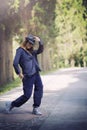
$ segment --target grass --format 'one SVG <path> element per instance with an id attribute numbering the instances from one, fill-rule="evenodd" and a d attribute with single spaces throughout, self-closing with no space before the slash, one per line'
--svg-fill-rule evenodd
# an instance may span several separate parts
<path id="1" fill-rule="evenodd" d="M 9 91 L 14 88 L 20 86 L 21 82 L 22 81 L 18 78 L 15 79 L 15 80 L 5 85 L 0 87 L 0 95 L 8 91 Z"/>

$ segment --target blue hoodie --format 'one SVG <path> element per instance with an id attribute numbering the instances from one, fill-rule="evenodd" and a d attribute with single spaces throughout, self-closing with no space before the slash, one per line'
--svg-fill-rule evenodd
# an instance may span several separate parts
<path id="1" fill-rule="evenodd" d="M 16 54 L 14 59 L 13 64 L 16 74 L 20 74 L 21 73 L 21 69 L 23 70 L 22 71 L 23 75 L 26 75 L 31 76 L 37 72 L 41 71 L 40 70 L 39 63 L 38 65 L 37 55 L 43 52 L 43 44 L 40 40 L 39 45 L 39 46 L 38 50 L 34 50 L 32 53 L 32 54 L 27 51 L 21 47 L 20 47 L 16 50 Z M 20 70 L 20 66 L 21 68 Z"/>

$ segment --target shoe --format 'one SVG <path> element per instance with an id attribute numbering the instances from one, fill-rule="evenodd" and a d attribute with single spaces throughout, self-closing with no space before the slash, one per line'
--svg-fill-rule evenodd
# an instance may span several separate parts
<path id="1" fill-rule="evenodd" d="M 9 113 L 10 113 L 13 107 L 12 108 L 11 102 L 6 102 L 5 107 L 6 105 L 6 112 Z"/>
<path id="2" fill-rule="evenodd" d="M 37 115 L 42 115 L 42 113 L 37 109 L 39 108 L 33 108 L 32 114 Z"/>

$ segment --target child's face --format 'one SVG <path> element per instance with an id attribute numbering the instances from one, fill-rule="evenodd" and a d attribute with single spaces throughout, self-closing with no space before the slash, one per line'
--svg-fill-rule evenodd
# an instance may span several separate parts
<path id="1" fill-rule="evenodd" d="M 26 47 L 27 50 L 33 47 L 34 46 L 30 43 L 28 43 L 27 42 Z"/>

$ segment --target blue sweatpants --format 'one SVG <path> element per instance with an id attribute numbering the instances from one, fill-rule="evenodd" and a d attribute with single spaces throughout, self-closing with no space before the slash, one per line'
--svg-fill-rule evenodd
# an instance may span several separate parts
<path id="1" fill-rule="evenodd" d="M 43 95 L 43 86 L 40 75 L 38 74 L 40 73 L 37 73 L 32 76 L 30 78 L 29 76 L 25 76 L 22 82 L 23 82 L 23 93 L 25 93 L 14 101 L 12 102 L 12 106 L 15 107 L 19 107 L 24 104 L 24 103 L 28 101 L 28 100 L 31 96 L 32 94 L 33 86 L 34 84 L 34 91 L 33 98 L 34 102 L 33 107 L 39 107 L 41 103 L 41 99 Z"/>

